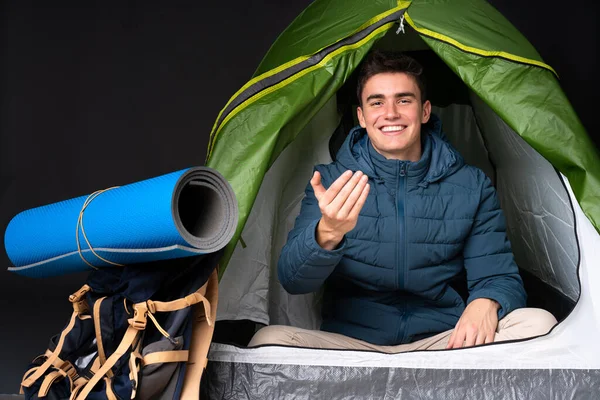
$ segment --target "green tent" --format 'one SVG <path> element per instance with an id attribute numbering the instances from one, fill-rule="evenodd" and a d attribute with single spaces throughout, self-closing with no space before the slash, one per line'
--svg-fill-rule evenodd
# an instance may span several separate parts
<path id="1" fill-rule="evenodd" d="M 546 308 L 556 315 L 560 324 L 546 336 L 522 342 L 493 344 L 484 348 L 388 355 L 269 346 L 249 349 L 213 342 L 207 379 L 209 397 L 225 398 L 245 393 L 248 398 L 341 398 L 354 397 L 392 398 L 405 394 L 421 399 L 434 383 L 445 388 L 441 398 L 460 397 L 546 398 L 561 392 L 567 397 L 587 396 L 600 390 L 600 347 L 595 339 L 599 335 L 600 271 L 593 267 L 600 259 L 600 162 L 597 151 L 561 89 L 555 72 L 526 40 L 499 12 L 483 0 L 403 1 L 316 0 L 278 37 L 249 82 L 233 95 L 216 119 L 209 143 L 207 165 L 220 171 L 231 184 L 238 198 L 240 215 L 237 231 L 222 261 L 218 321 L 244 320 L 259 324 L 288 324 L 317 330 L 319 324 L 319 294 L 292 296 L 285 293 L 276 279 L 276 262 L 298 210 L 314 164 L 330 162 L 355 119 L 355 70 L 371 48 L 405 51 L 423 63 L 434 112 L 441 117 L 446 135 L 468 162 L 482 168 L 495 184 L 507 220 L 508 234 L 532 304 Z"/>
<path id="2" fill-rule="evenodd" d="M 482 348 L 384 355 L 377 353 L 274 347 L 248 348 L 220 343 L 212 343 L 206 388 L 210 397 L 287 398 L 451 398 L 547 398 L 563 392 L 566 397 L 590 398 L 600 390 L 600 347 L 596 339 L 600 332 L 600 270 L 595 268 L 600 260 L 600 165 L 598 153 L 561 89 L 555 72 L 526 40 L 499 12 L 483 0 L 392 1 L 316 0 L 276 40 L 249 82 L 234 94 L 218 116 L 210 137 L 207 164 L 223 173 L 238 197 L 240 216 L 237 231 L 222 260 L 218 320 L 226 327 L 237 326 L 223 321 L 243 320 L 258 324 L 287 324 L 312 329 L 319 329 L 319 294 L 288 296 L 276 280 L 277 258 L 296 216 L 314 164 L 330 162 L 355 119 L 355 69 L 371 48 L 405 51 L 423 63 L 434 113 L 442 118 L 444 132 L 469 163 L 478 166 L 494 181 L 507 221 L 508 234 L 529 295 L 530 305 L 547 308 L 560 322 L 548 335 L 526 341 L 497 343 Z M 434 392 L 437 384 L 444 391 Z"/>

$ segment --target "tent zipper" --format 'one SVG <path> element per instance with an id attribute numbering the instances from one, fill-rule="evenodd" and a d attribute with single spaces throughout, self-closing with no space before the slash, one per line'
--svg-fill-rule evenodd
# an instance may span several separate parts
<path id="1" fill-rule="evenodd" d="M 386 15 L 382 18 L 360 30 L 341 40 L 325 47 L 309 57 L 299 57 L 295 60 L 289 62 L 289 66 L 283 69 L 277 69 L 265 73 L 252 79 L 233 96 L 219 114 L 211 131 L 207 154 L 207 163 L 210 158 L 219 132 L 230 118 L 230 114 L 236 113 L 240 110 L 248 106 L 247 102 L 260 93 L 269 90 L 289 80 L 294 76 L 301 75 L 303 71 L 317 65 L 329 55 L 343 48 L 352 46 L 364 39 L 381 27 L 392 22 L 397 21 L 405 14 L 407 7 L 404 7 Z"/>

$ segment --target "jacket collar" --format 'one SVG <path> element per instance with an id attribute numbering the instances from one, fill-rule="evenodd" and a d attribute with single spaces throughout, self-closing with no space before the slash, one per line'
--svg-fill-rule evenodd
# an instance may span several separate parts
<path id="1" fill-rule="evenodd" d="M 364 135 L 362 139 L 367 143 L 362 145 L 368 149 L 363 153 L 366 153 L 370 159 L 370 164 L 373 168 L 375 176 L 385 181 L 388 186 L 395 185 L 400 174 L 402 168 L 406 171 L 407 183 L 412 186 L 420 183 L 424 178 L 429 168 L 431 156 L 431 142 L 430 135 L 422 135 L 421 142 L 423 152 L 420 159 L 416 162 L 391 159 L 386 158 L 375 150 L 368 136 Z"/>

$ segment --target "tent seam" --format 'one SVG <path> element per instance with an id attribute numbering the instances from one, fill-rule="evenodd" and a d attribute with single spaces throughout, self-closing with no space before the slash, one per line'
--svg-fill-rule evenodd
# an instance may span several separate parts
<path id="1" fill-rule="evenodd" d="M 349 38 L 357 34 L 396 12 L 407 8 L 410 3 L 409 1 L 398 1 L 398 6 L 391 9 L 372 18 L 348 35 L 334 42 L 329 44 L 309 55 L 300 56 L 262 74 L 251 79 L 234 94 L 219 113 L 216 119 L 210 134 L 207 162 L 212 152 L 213 143 L 221 128 L 225 123 L 225 119 L 219 125 L 219 121 L 223 113 L 232 102 L 245 91 L 253 85 L 289 68 L 308 60 L 315 55 L 321 52 L 327 48 L 347 38 Z"/>
<path id="2" fill-rule="evenodd" d="M 307 74 L 321 68 L 334 57 L 339 55 L 349 50 L 361 47 L 375 36 L 383 31 L 389 30 L 396 22 L 389 22 L 376 29 L 367 36 L 356 43 L 346 45 L 326 55 L 319 63 L 301 70 L 289 77 L 276 84 L 266 88 L 252 96 L 240 104 L 225 117 L 209 143 L 209 149 L 207 161 L 210 159 L 218 135 L 226 124 L 241 111 L 251 104 L 259 100 L 263 97 L 301 78 Z"/>
<path id="3" fill-rule="evenodd" d="M 532 65 L 546 69 L 552 72 L 557 78 L 559 77 L 557 73 L 552 67 L 545 63 L 541 62 L 502 51 L 490 51 L 477 48 L 463 44 L 452 38 L 425 28 L 421 28 L 417 27 L 414 21 L 410 17 L 407 10 L 405 13 L 405 19 L 411 27 L 421 34 L 450 44 L 458 48 L 463 51 L 487 57 L 497 57 L 521 63 Z"/>

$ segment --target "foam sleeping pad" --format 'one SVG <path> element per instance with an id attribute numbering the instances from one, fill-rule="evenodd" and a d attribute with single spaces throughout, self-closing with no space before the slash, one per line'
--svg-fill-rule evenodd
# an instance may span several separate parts
<path id="1" fill-rule="evenodd" d="M 5 249 L 13 265 L 9 270 L 21 275 L 33 277 L 46 277 L 99 268 L 184 257 L 215 252 L 225 246 L 231 239 L 237 226 L 238 210 L 235 195 L 229 183 L 215 170 L 205 167 L 194 167 L 139 182 L 21 212 L 10 221 L 5 233 Z"/>

